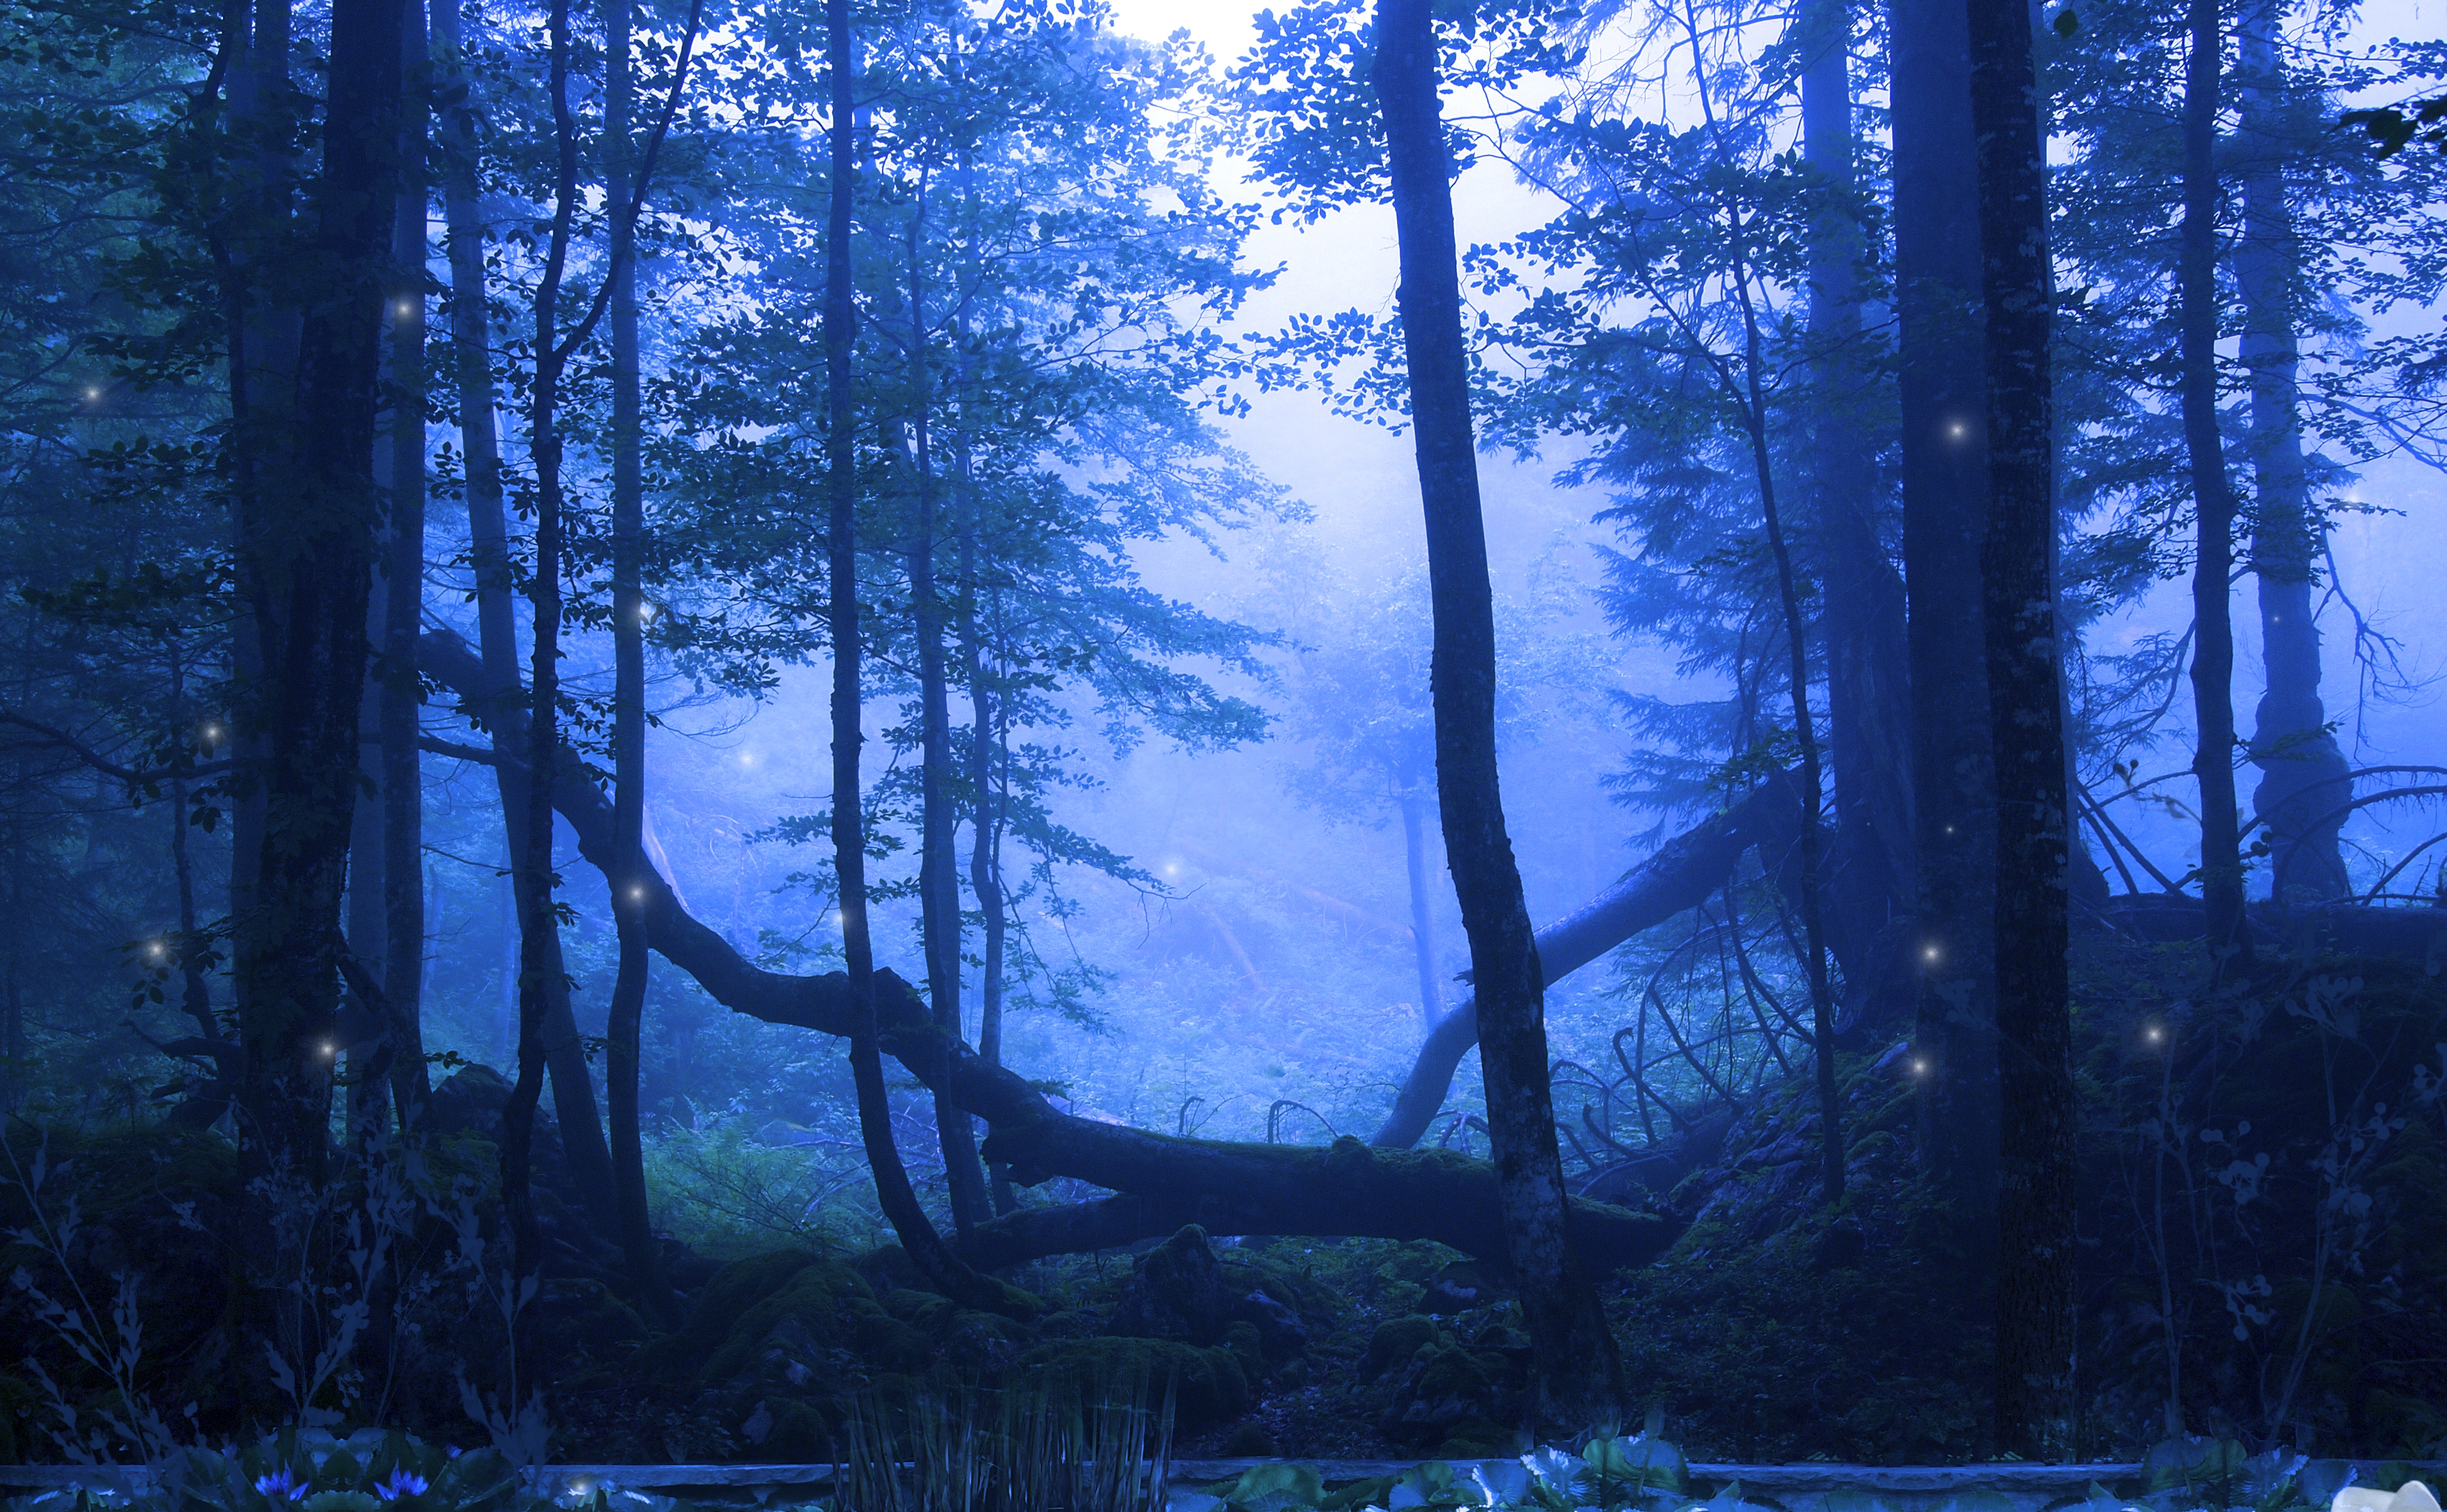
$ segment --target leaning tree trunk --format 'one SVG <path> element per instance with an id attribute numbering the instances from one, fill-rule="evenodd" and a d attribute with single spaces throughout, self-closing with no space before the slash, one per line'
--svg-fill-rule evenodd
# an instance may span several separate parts
<path id="1" fill-rule="evenodd" d="M 1914 1032 L 1918 1162 L 1950 1215 L 1945 1295 L 1959 1298 L 1962 1316 L 1982 1330 L 1993 1313 L 1997 1115 L 1993 894 L 1996 829 L 1979 556 L 1987 492 L 1987 405 L 1981 316 L 1977 159 L 1971 121 L 1969 41 L 1963 0 L 1889 0 L 1902 496 L 1908 619 L 1917 903 L 1912 949 L 1919 973 Z"/>
<path id="2" fill-rule="evenodd" d="M 1379 0 L 1374 81 L 1382 108 L 1400 255 L 1400 308 L 1427 538 L 1434 622 L 1432 671 L 1439 800 L 1448 856 L 1470 946 L 1490 1137 L 1512 1262 L 1531 1343 L 1536 1419 L 1544 1427 L 1575 1430 L 1614 1415 L 1623 1395 L 1620 1362 L 1597 1293 L 1572 1253 L 1552 1107 L 1540 962 L 1502 811 L 1494 735 L 1495 662 L 1491 600 L 1472 440 L 1447 148 L 1440 116 L 1436 42 L 1430 0 Z"/>
<path id="3" fill-rule="evenodd" d="M 2196 557 L 2192 578 L 2194 650 L 2191 675 L 2197 738 L 2193 767 L 2199 790 L 2202 893 L 2206 905 L 2206 941 L 2213 976 L 2247 963 L 2250 957 L 2234 774 L 2235 724 L 2232 701 L 2233 641 L 2230 613 L 2233 531 L 2238 508 L 2227 474 L 2217 410 L 2217 218 L 2219 185 L 2213 159 L 2221 81 L 2219 0 L 2189 0 L 2187 18 L 2190 45 L 2182 122 L 2184 214 L 2178 254 L 2180 407 L 2196 519 Z"/>
<path id="4" fill-rule="evenodd" d="M 2055 531 L 2050 366 L 2053 287 L 2049 255 L 2045 170 L 2029 10 L 2023 0 L 1969 0 L 1988 393 L 1989 510 L 1981 563 L 1998 832 L 1995 878 L 1998 1067 L 2001 1124 L 1995 1389 L 1998 1446 L 2031 1459 L 2068 1443 L 2073 1405 L 2075 1167 L 2068 967 L 2068 815 L 2056 613 L 2050 569 Z"/>
<path id="5" fill-rule="evenodd" d="M 2268 0 L 2252 0 L 2240 33 L 2243 235 L 2231 256 L 2246 312 L 2240 355 L 2250 381 L 2250 444 L 2257 496 L 2250 566 L 2256 580 L 2266 681 L 2249 749 L 2263 775 L 2253 794 L 2254 814 L 2266 824 L 2274 900 L 2309 903 L 2344 897 L 2350 889 L 2339 842 L 2343 807 L 2351 798 L 2350 768 L 2326 723 L 2321 692 L 2321 643 L 2311 588 L 2325 537 L 2310 498 L 2298 407 L 2301 253 L 2283 173 L 2286 146 L 2309 125 L 2288 96 L 2276 41 L 2280 9 Z"/>

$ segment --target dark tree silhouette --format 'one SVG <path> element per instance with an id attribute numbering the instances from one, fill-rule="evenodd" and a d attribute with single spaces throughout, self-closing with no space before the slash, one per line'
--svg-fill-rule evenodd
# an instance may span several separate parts
<path id="1" fill-rule="evenodd" d="M 1988 425 L 1989 504 L 1981 568 L 1997 818 L 1995 928 L 2000 1143 L 1995 1383 L 1998 1446 L 2034 1459 L 2069 1430 L 2074 1337 L 2074 1115 L 2067 957 L 2069 897 L 2067 791 L 2057 614 L 2051 570 L 2055 531 L 2050 366 L 2053 291 L 2048 247 L 2045 166 L 2028 8 L 2019 0 L 1970 0 L 1971 109 L 1977 145 Z"/>
<path id="2" fill-rule="evenodd" d="M 1471 955 L 1478 1031 L 1500 1204 L 1533 1352 L 1537 1418 L 1547 1427 L 1579 1429 L 1616 1413 L 1622 1399 L 1621 1365 L 1594 1288 L 1572 1254 L 1552 1108 L 1541 966 L 1501 803 L 1496 759 L 1493 615 L 1473 444 L 1450 182 L 1451 161 L 1441 122 L 1436 41 L 1429 0 L 1379 0 L 1373 80 L 1382 111 L 1399 247 L 1399 291 L 1413 427 L 1425 519 L 1434 625 L 1432 671 L 1441 823 Z"/>

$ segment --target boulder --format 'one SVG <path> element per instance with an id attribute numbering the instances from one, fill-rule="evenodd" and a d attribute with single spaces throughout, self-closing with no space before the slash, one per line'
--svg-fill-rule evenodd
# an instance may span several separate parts
<path id="1" fill-rule="evenodd" d="M 1205 1231 L 1195 1224 L 1186 1226 L 1139 1258 L 1107 1330 L 1109 1333 L 1152 1339 L 1170 1339 L 1204 1346 L 1217 1342 L 1231 1318 L 1231 1308 L 1220 1263 Z"/>

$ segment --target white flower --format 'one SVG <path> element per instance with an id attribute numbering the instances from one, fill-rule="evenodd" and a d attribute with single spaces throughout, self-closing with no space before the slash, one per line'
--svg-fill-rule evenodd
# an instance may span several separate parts
<path id="1" fill-rule="evenodd" d="M 2349 1485 L 2340 1490 L 2332 1502 L 2331 1512 L 2440 1512 L 2440 1503 L 2429 1486 L 2420 1481 L 2408 1481 L 2399 1491 L 2392 1493 L 2370 1488 Z"/>

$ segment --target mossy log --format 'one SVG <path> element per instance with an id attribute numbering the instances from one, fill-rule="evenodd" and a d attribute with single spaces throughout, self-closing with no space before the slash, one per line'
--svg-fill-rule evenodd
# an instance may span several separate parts
<path id="1" fill-rule="evenodd" d="M 936 1095 L 988 1121 L 987 1153 L 1025 1185 L 1066 1175 L 1125 1195 L 1104 1201 L 1030 1212 L 980 1226 L 977 1262 L 997 1266 L 1039 1255 L 1109 1247 L 1200 1221 L 1216 1232 L 1435 1239 L 1495 1259 L 1505 1253 L 1491 1165 L 1448 1152 L 1375 1150 L 1347 1137 L 1325 1148 L 1186 1139 L 1078 1118 L 1059 1111 L 1022 1078 L 935 1029 L 922 996 L 899 975 L 885 970 L 876 974 L 882 1046 Z M 765 1021 L 846 1037 L 854 1014 L 845 973 L 798 976 L 760 970 L 683 907 L 664 878 L 643 880 L 642 913 L 650 945 L 727 1008 Z M 1671 1243 L 1680 1227 L 1670 1219 L 1597 1203 L 1579 1203 L 1573 1219 L 1584 1263 L 1605 1270 L 1649 1262 Z M 581 855 L 599 868 L 614 859 L 611 807 L 574 756 L 565 752 L 553 801 L 576 833 Z M 420 637 L 420 669 L 443 688 L 460 691 L 481 688 L 481 665 L 465 641 L 446 630 Z M 503 749 L 523 748 L 523 716 L 514 711 L 494 714 Z M 448 754 L 491 760 L 505 758 L 436 742 Z"/>

